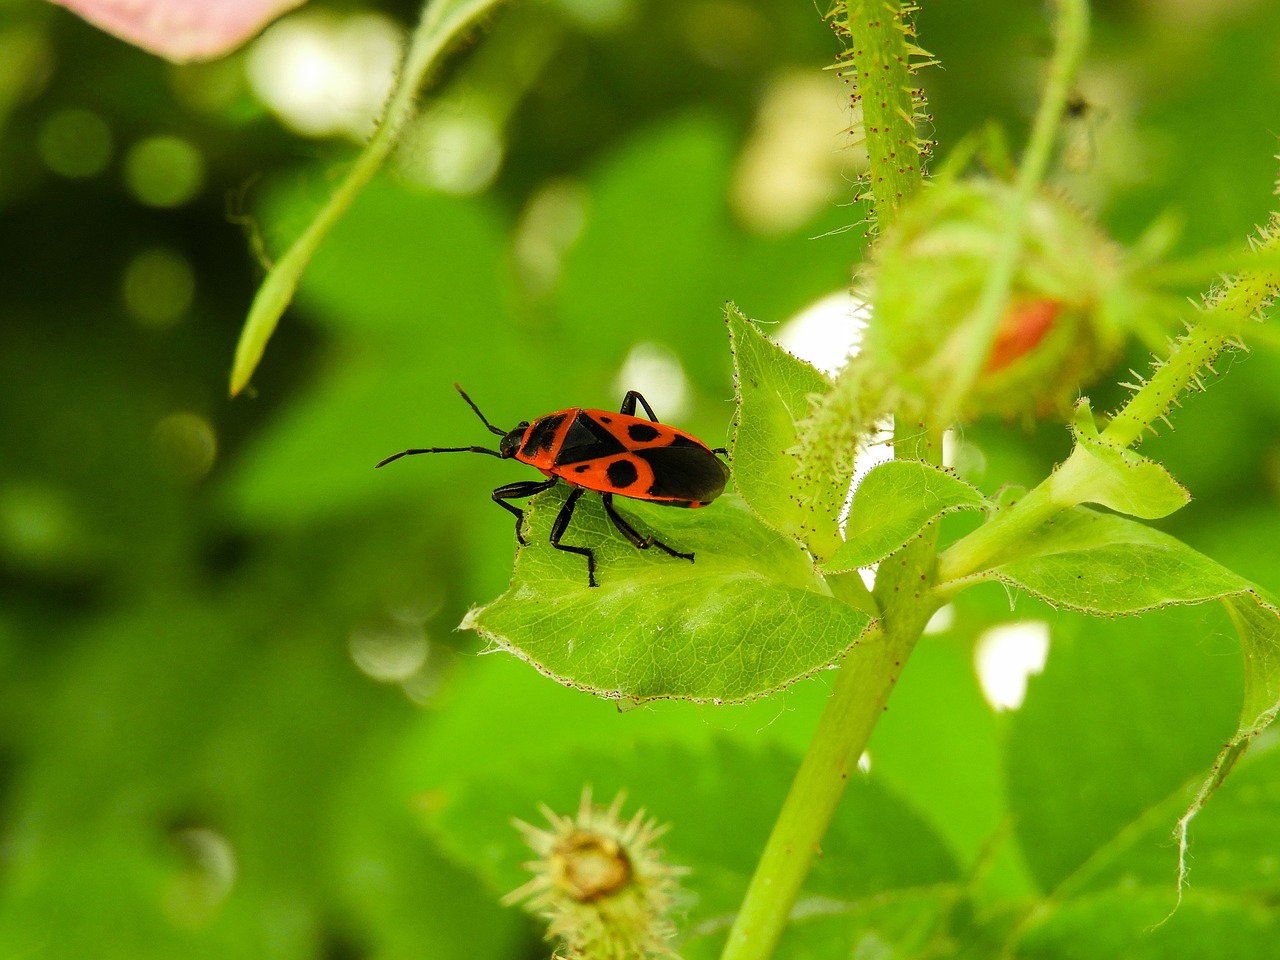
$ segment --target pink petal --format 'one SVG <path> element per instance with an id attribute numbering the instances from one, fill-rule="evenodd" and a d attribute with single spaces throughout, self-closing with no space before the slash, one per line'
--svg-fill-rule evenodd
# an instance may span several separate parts
<path id="1" fill-rule="evenodd" d="M 110 34 L 174 62 L 214 59 L 231 51 L 255 34 L 267 23 L 285 11 L 300 5 L 306 0 L 54 0 Z"/>

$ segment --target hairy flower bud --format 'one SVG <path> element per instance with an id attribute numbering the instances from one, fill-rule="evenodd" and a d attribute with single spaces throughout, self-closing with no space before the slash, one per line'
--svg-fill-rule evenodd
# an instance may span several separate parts
<path id="1" fill-rule="evenodd" d="M 593 806 L 590 787 L 584 789 L 576 817 L 562 816 L 543 806 L 549 829 L 538 828 L 517 820 L 513 822 L 538 858 L 525 864 L 535 877 L 502 899 L 507 906 L 526 899 L 526 908 L 548 921 L 547 940 L 559 940 L 565 960 L 639 960 L 675 956 L 667 945 L 676 932 L 669 915 L 677 888 L 676 879 L 685 869 L 666 864 L 654 843 L 668 828 L 646 819 L 643 808 L 625 822 L 619 816 L 626 795 L 619 793 L 608 808 Z"/>
<path id="2" fill-rule="evenodd" d="M 942 178 L 906 209 L 880 239 L 867 278 L 874 316 L 864 336 L 864 352 L 888 370 L 905 399 L 918 401 L 922 409 L 933 409 L 948 393 L 973 351 L 984 351 L 976 378 L 957 411 L 964 418 L 993 414 L 1006 417 L 1041 416 L 1067 409 L 1080 386 L 1104 371 L 1117 357 L 1125 335 L 1108 304 L 1121 297 L 1125 274 L 1122 250 L 1063 199 L 1043 193 L 1034 198 L 1026 215 L 1022 247 L 1014 272 L 1010 296 L 993 336 L 978 328 L 976 308 L 1006 233 L 1015 188 L 1002 180 Z"/>

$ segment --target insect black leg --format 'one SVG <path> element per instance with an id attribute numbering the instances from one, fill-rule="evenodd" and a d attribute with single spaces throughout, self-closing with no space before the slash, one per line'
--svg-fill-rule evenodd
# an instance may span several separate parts
<path id="1" fill-rule="evenodd" d="M 660 422 L 646 400 L 638 391 L 631 390 L 626 393 L 620 409 L 621 413 L 628 416 L 634 416 L 637 402 L 642 406 L 651 421 L 656 422 Z"/>
<path id="2" fill-rule="evenodd" d="M 495 489 L 491 495 L 493 501 L 516 517 L 516 533 L 518 541 L 521 545 L 526 545 L 522 530 L 524 511 L 504 501 L 511 499 L 517 499 L 530 497 L 549 489 L 557 483 L 557 479 L 553 478 L 544 482 L 534 481 L 520 481 L 511 483 Z"/>
<path id="3" fill-rule="evenodd" d="M 638 549 L 646 549 L 655 546 L 662 550 L 672 557 L 694 561 L 694 554 L 680 552 L 675 550 L 652 535 L 645 537 L 641 536 L 628 521 L 617 512 L 613 505 L 613 494 L 603 492 L 602 497 L 606 513 L 620 533 Z"/>
<path id="4" fill-rule="evenodd" d="M 592 548 L 567 545 L 561 543 L 561 538 L 566 530 L 571 519 L 577 502 L 584 492 L 584 488 L 575 487 L 569 495 L 562 507 L 554 523 L 550 538 L 552 546 L 560 550 L 581 555 L 587 559 L 589 584 L 592 588 L 599 586 L 594 576 L 596 561 Z"/>

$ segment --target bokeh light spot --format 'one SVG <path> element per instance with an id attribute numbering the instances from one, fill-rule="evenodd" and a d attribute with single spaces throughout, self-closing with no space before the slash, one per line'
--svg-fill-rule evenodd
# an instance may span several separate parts
<path id="1" fill-rule="evenodd" d="M 192 265 L 186 257 L 176 251 L 166 248 L 158 248 L 144 251 L 133 257 L 125 268 L 122 285 L 122 295 L 125 306 L 131 316 L 144 327 L 168 327 L 178 321 L 189 309 L 193 300 L 195 283 Z"/>
<path id="2" fill-rule="evenodd" d="M 20 567 L 41 567 L 56 563 L 72 550 L 77 537 L 81 536 L 71 504 L 63 493 L 54 487 L 24 483 L 12 483 L 0 488 L 0 555 Z"/>
<path id="3" fill-rule="evenodd" d="M 315 137 L 342 135 L 360 141 L 369 135 L 391 91 L 403 41 L 403 31 L 391 20 L 378 14 L 360 14 L 344 17 L 322 12 L 305 12 L 284 19 L 267 30 L 251 47 L 247 60 L 248 81 L 259 100 L 293 130 Z"/>
<path id="4" fill-rule="evenodd" d="M 397 158 L 398 169 L 408 179 L 435 190 L 459 196 L 475 195 L 487 189 L 499 170 L 505 149 L 500 130 L 495 120 L 478 107 L 452 101 L 445 101 L 433 105 L 409 126 Z"/>
<path id="5" fill-rule="evenodd" d="M 37 147 L 42 160 L 54 172 L 67 178 L 86 178 L 99 174 L 110 161 L 112 150 L 112 137 L 109 127 L 98 115 L 86 110 L 73 108 L 61 110 L 53 114 L 41 125 L 37 137 Z"/>
<path id="6" fill-rule="evenodd" d="M 181 137 L 162 135 L 146 139 L 133 146 L 126 157 L 125 176 L 127 186 L 137 199 L 150 206 L 165 208 L 178 207 L 192 200 L 202 187 L 204 176 L 204 163 L 201 154 L 193 144 Z"/>
<path id="7" fill-rule="evenodd" d="M 859 175 L 867 166 L 865 147 L 847 145 L 848 132 L 854 120 L 847 105 L 847 89 L 831 74 L 798 74 L 781 77 L 770 83 L 757 114 L 754 129 L 744 145 L 735 170 L 729 198 L 734 210 L 745 227 L 759 234 L 774 235 L 797 229 L 829 204 L 837 191 L 848 190 L 847 181 Z"/>
<path id="8" fill-rule="evenodd" d="M 205 418 L 191 412 L 176 412 L 161 419 L 154 429 L 153 440 L 164 464 L 181 480 L 191 482 L 199 479 L 206 475 L 212 467 L 217 455 L 217 436 L 212 424 Z"/>
<path id="9" fill-rule="evenodd" d="M 642 342 L 635 345 L 628 354 L 614 380 L 614 388 L 620 398 L 629 390 L 639 391 L 652 406 L 659 419 L 668 422 L 681 419 L 688 412 L 689 400 L 689 386 L 687 378 L 677 355 L 664 345 L 651 342 Z M 636 416 L 645 417 L 644 409 L 637 407 Z"/>
<path id="10" fill-rule="evenodd" d="M 990 705 L 998 711 L 1015 710 L 1021 706 L 1026 692 L 1028 677 L 1043 670 L 1047 657 L 1050 641 L 1049 623 L 1037 619 L 1003 624 L 988 629 L 979 638 L 974 650 L 975 664 L 984 696 Z"/>
<path id="11" fill-rule="evenodd" d="M 522 212 L 513 235 L 513 254 L 520 279 L 527 293 L 533 298 L 544 298 L 554 291 L 562 272 L 564 256 L 580 237 L 586 221 L 587 192 L 580 182 L 566 178 L 549 181 L 533 193 Z"/>
<path id="12" fill-rule="evenodd" d="M 349 653 L 356 666 L 369 677 L 384 683 L 399 683 L 408 680 L 420 671 L 426 663 L 429 650 L 429 640 L 422 624 L 402 622 L 376 629 L 364 628 L 353 631 L 348 638 Z"/>
<path id="13" fill-rule="evenodd" d="M 774 339 L 791 353 L 830 375 L 837 373 L 856 350 L 869 315 L 869 305 L 845 289 L 824 296 L 801 310 L 782 325 Z"/>
<path id="14" fill-rule="evenodd" d="M 207 827 L 192 827 L 177 830 L 171 838 L 186 862 L 186 867 L 168 887 L 164 900 L 165 911 L 174 923 L 187 928 L 198 927 L 209 921 L 218 907 L 233 888 L 238 872 L 238 863 L 234 847 L 224 835 Z"/>

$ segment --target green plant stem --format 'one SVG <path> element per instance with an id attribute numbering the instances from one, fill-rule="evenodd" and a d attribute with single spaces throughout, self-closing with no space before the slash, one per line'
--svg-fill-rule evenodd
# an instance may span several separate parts
<path id="1" fill-rule="evenodd" d="M 825 833 L 911 647 L 898 638 L 875 630 L 847 655 L 809 748 L 790 789 L 755 872 L 722 954 L 722 960 L 762 960 L 772 955 Z"/>
<path id="2" fill-rule="evenodd" d="M 1280 283 L 1280 268 L 1252 270 L 1231 281 L 1209 308 L 1210 316 L 1190 329 L 1171 345 L 1169 356 L 1137 391 L 1127 404 L 1115 414 L 1101 436 L 1103 441 L 1119 447 L 1128 447 L 1137 443 L 1156 420 L 1163 419 L 1181 395 L 1192 386 L 1200 386 L 1200 377 L 1222 350 L 1233 343 L 1246 328 L 1246 324 L 1275 293 Z M 1262 249 L 1267 252 L 1280 248 L 1280 235 L 1270 234 L 1263 240 Z"/>
<path id="3" fill-rule="evenodd" d="M 867 631 L 840 667 L 833 690 L 754 873 L 722 954 L 722 960 L 764 960 L 772 955 L 846 787 L 915 642 L 937 605 L 927 590 L 937 550 L 934 527 L 880 567 L 890 569 L 883 591 L 878 579 L 875 597 L 887 602 L 881 622 Z M 894 221 L 900 203 L 920 189 L 923 183 L 919 140 L 915 131 L 910 58 L 920 52 L 908 43 L 909 30 L 901 7 L 878 0 L 849 0 L 842 12 L 862 104 L 876 220 L 883 227 Z M 940 433 L 926 433 L 901 416 L 895 434 L 895 454 L 940 462 Z M 878 606 L 852 574 L 829 578 L 835 596 L 866 610 Z M 848 370 L 835 389 L 855 382 Z"/>
<path id="4" fill-rule="evenodd" d="M 1065 487 L 1075 488 L 1074 466 L 1083 462 L 1080 458 L 1069 458 L 1044 481 L 983 525 L 945 550 L 938 559 L 937 579 L 942 589 L 952 592 L 961 585 L 957 581 L 988 569 L 1009 553 L 1055 514 L 1073 504 L 1059 492 Z"/>
<path id="5" fill-rule="evenodd" d="M 803 762 L 793 782 L 755 872 L 723 952 L 721 960 L 762 960 L 771 956 L 787 924 L 792 909 L 849 780 L 909 656 L 927 621 L 937 609 L 938 601 L 928 590 L 935 555 L 936 528 L 934 524 L 919 538 L 880 566 L 875 592 L 885 612 L 881 622 L 866 633 L 846 657 Z M 940 433 L 927 431 L 900 416 L 895 433 L 895 455 L 940 462 Z M 837 594 L 843 581 L 832 577 Z"/>
<path id="6" fill-rule="evenodd" d="M 381 123 L 340 184 L 287 252 L 271 267 L 255 295 L 236 348 L 230 383 L 230 395 L 235 396 L 247 385 L 282 314 L 292 300 L 307 264 L 329 231 L 338 222 L 389 155 L 405 122 L 413 113 L 418 92 L 449 46 L 474 22 L 498 4 L 501 0 L 427 0 L 419 26 L 414 31 L 400 75 Z"/>
<path id="7" fill-rule="evenodd" d="M 909 28 L 901 5 L 877 0 L 847 0 L 842 27 L 847 33 L 862 110 L 869 165 L 868 177 L 870 182 L 876 222 L 883 227 L 892 221 L 900 204 L 920 189 L 923 183 L 921 144 L 915 129 L 911 58 L 918 51 L 908 43 Z"/>
<path id="8" fill-rule="evenodd" d="M 1089 15 L 1087 0 L 1058 0 L 1055 48 L 1046 85 L 1019 170 L 1005 228 L 968 328 L 972 331 L 956 364 L 956 371 L 942 404 L 941 417 L 948 422 L 954 419 L 981 372 L 1010 296 L 1025 233 L 1028 210 L 1048 168 L 1056 136 L 1074 77 L 1087 44 Z"/>

